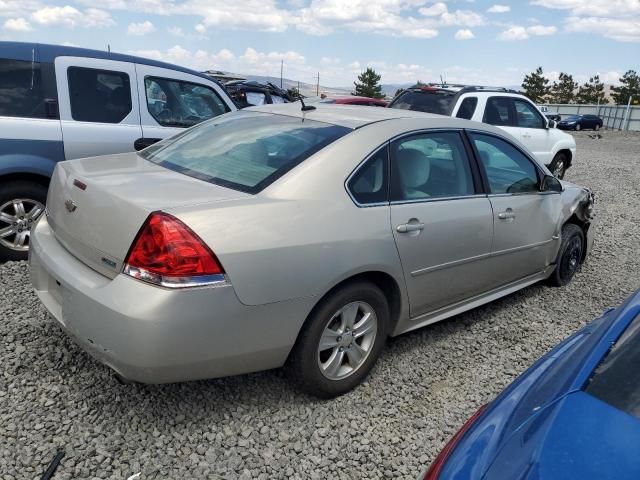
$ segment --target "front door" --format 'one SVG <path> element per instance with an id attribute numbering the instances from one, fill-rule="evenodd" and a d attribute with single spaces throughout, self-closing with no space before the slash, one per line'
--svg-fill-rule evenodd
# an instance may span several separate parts
<path id="1" fill-rule="evenodd" d="M 480 190 L 459 131 L 427 132 L 399 138 L 391 144 L 391 225 L 401 260 L 408 291 L 412 317 L 435 310 L 445 305 L 467 298 L 484 290 L 491 272 L 486 272 L 486 263 L 490 254 L 493 226 L 491 205 L 485 195 L 478 193 Z"/>
<path id="2" fill-rule="evenodd" d="M 537 159 L 547 165 L 553 161 L 551 149 L 552 142 L 550 137 L 551 133 L 547 126 L 547 119 L 540 114 L 535 106 L 529 102 L 518 98 L 513 100 L 516 117 L 516 124 L 519 128 L 521 141 L 533 152 Z"/>
<path id="3" fill-rule="evenodd" d="M 489 198 L 493 211 L 494 234 L 491 252 L 491 269 L 495 272 L 496 286 L 508 283 L 542 271 L 555 261 L 560 242 L 559 219 L 561 213 L 560 192 L 540 192 L 541 173 L 532 160 L 506 140 L 490 135 L 470 132 L 470 137 L 480 159 L 481 166 L 484 170 L 488 181 L 490 193 Z"/>
<path id="4" fill-rule="evenodd" d="M 59 110 L 64 143 L 65 159 L 70 159 L 133 151 L 135 141 L 141 134 L 138 94 L 134 64 L 125 62 L 79 57 L 58 57 L 55 61 L 55 67 L 58 92 Z"/>

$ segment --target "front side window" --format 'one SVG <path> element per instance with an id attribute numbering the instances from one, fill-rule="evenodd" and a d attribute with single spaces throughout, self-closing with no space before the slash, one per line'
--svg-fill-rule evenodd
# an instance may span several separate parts
<path id="1" fill-rule="evenodd" d="M 274 104 L 279 104 L 286 103 L 285 99 L 283 97 L 276 95 L 272 94 L 271 97 L 273 105 Z"/>
<path id="2" fill-rule="evenodd" d="M 116 124 L 125 119 L 132 109 L 132 101 L 129 74 L 121 72 L 80 67 L 69 67 L 67 72 L 72 119 L 79 121 Z"/>
<path id="3" fill-rule="evenodd" d="M 367 161 L 356 173 L 350 180 L 348 184 L 348 188 L 355 200 L 362 205 L 383 203 L 388 201 L 388 146 L 384 146 L 370 157 Z"/>
<path id="4" fill-rule="evenodd" d="M 467 97 L 463 99 L 463 100 L 460 106 L 456 115 L 457 118 L 470 119 L 472 118 L 476 108 L 478 101 L 477 97 Z"/>
<path id="5" fill-rule="evenodd" d="M 188 130 L 181 134 L 153 145 L 137 154 L 150 161 L 183 174 L 229 188 L 249 193 L 258 193 L 287 172 L 314 154 L 348 133 L 351 129 L 331 124 L 293 117 L 254 112 L 239 112 L 221 118 L 212 120 Z"/>
<path id="6" fill-rule="evenodd" d="M 246 93 L 246 102 L 251 106 L 258 106 L 266 104 L 266 97 L 265 93 L 248 91 Z"/>
<path id="7" fill-rule="evenodd" d="M 539 181 L 537 170 L 533 162 L 511 144 L 499 138 L 487 135 L 472 133 L 470 135 L 477 151 L 488 180 L 492 194 L 539 192 Z"/>
<path id="8" fill-rule="evenodd" d="M 453 197 L 471 195 L 475 193 L 472 174 L 465 148 L 459 133 L 455 132 L 437 132 L 414 135 L 392 142 L 391 149 L 392 166 L 391 171 L 391 200 L 398 201 L 416 200 L 443 197 Z"/>
<path id="9" fill-rule="evenodd" d="M 485 123 L 498 126 L 513 126 L 515 123 L 511 113 L 511 99 L 508 97 L 490 97 L 487 101 L 484 114 L 483 121 Z"/>
<path id="10" fill-rule="evenodd" d="M 229 108 L 212 88 L 195 83 L 185 81 L 155 77 L 145 77 L 145 87 L 148 111 L 151 115 L 160 125 L 170 127 L 189 127 L 206 120 L 228 112 Z"/>
<path id="11" fill-rule="evenodd" d="M 31 118 L 47 118 L 42 83 L 40 64 L 37 62 L 2 59 L 0 63 L 0 116 Z"/>
<path id="12" fill-rule="evenodd" d="M 546 124 L 545 120 L 531 104 L 522 100 L 514 100 L 514 104 L 516 112 L 517 122 L 517 127 L 530 128 L 544 128 Z"/>

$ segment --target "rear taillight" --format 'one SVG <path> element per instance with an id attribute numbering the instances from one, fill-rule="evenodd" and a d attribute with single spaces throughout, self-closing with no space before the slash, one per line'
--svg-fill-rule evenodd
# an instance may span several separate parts
<path id="1" fill-rule="evenodd" d="M 147 219 L 135 238 L 125 261 L 123 273 L 143 281 L 167 287 L 185 287 L 217 283 L 225 281 L 224 271 L 215 255 L 199 236 L 182 222 L 171 215 L 163 212 L 153 212 Z"/>
<path id="2" fill-rule="evenodd" d="M 483 405 L 471 416 L 459 430 L 449 441 L 442 450 L 431 465 L 425 474 L 422 480 L 438 480 L 441 472 L 447 462 L 448 458 L 455 448 L 460 440 L 463 436 L 481 415 L 488 405 Z"/>

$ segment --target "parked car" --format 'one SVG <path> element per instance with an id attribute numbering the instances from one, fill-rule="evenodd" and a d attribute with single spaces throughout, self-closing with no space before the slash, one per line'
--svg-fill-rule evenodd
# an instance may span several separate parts
<path id="1" fill-rule="evenodd" d="M 128 152 L 142 148 L 204 120 L 237 109 L 219 84 L 203 74 L 173 65 L 127 55 L 69 47 L 29 43 L 0 42 L 0 261 L 26 259 L 29 247 L 30 229 L 43 211 L 50 177 L 58 161 L 91 156 Z"/>
<path id="2" fill-rule="evenodd" d="M 587 129 L 599 130 L 603 125 L 603 120 L 599 117 L 595 115 L 571 115 L 558 123 L 558 128 L 566 130 L 575 130 L 577 131 Z"/>
<path id="3" fill-rule="evenodd" d="M 536 105 L 523 95 L 515 91 L 502 88 L 470 86 L 425 86 L 421 85 L 406 89 L 390 102 L 389 107 L 414 110 L 463 118 L 498 126 L 516 137 L 530 149 L 538 159 L 548 167 L 558 179 L 562 179 L 566 171 L 575 160 L 576 144 L 573 137 L 554 128 L 555 123 L 545 118 Z"/>
<path id="4" fill-rule="evenodd" d="M 125 378 L 148 383 L 173 382 L 238 374 L 287 365 L 291 377 L 306 391 L 325 398 L 341 394 L 358 385 L 375 363 L 387 338 L 436 322 L 546 279 L 556 286 L 568 284 L 592 247 L 593 197 L 587 189 L 557 180 L 521 143 L 499 128 L 468 121 L 394 109 L 293 103 L 252 108 L 221 116 L 137 153 L 62 162 L 57 165 L 49 192 L 47 211 L 33 231 L 30 263 L 33 286 L 44 305 L 78 343 Z"/>
<path id="5" fill-rule="evenodd" d="M 550 111 L 548 107 L 546 106 L 539 106 L 540 111 L 541 111 L 548 120 L 552 120 L 556 122 L 560 122 L 561 118 L 561 116 L 558 112 Z"/>
<path id="6" fill-rule="evenodd" d="M 345 96 L 343 97 L 327 98 L 321 101 L 321 103 L 335 104 L 342 105 L 351 105 L 370 106 L 385 107 L 387 106 L 387 102 L 381 99 L 373 98 L 369 97 L 355 96 Z"/>
<path id="7" fill-rule="evenodd" d="M 420 480 L 473 479 L 520 479 L 524 478 L 549 479 L 640 479 L 640 457 L 637 452 L 640 438 L 640 290 L 617 309 L 609 309 L 603 315 L 569 338 L 541 358 L 488 405 L 481 407 L 452 438 L 425 474 L 420 476 Z"/>
<path id="8" fill-rule="evenodd" d="M 286 103 L 292 101 L 287 92 L 270 83 L 263 84 L 255 81 L 239 80 L 225 83 L 226 90 L 239 108 L 246 108 L 252 106 L 256 106 L 268 104 L 275 104 Z"/>

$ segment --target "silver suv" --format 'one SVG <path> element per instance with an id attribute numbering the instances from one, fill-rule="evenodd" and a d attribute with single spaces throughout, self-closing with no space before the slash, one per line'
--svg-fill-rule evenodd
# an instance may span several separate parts
<path id="1" fill-rule="evenodd" d="M 575 158 L 576 144 L 573 137 L 557 129 L 555 121 L 547 119 L 537 106 L 525 96 L 513 90 L 495 87 L 429 84 L 414 86 L 403 91 L 390 102 L 389 107 L 394 108 L 414 110 L 462 118 L 498 126 L 518 139 L 532 151 L 536 157 L 552 171 L 556 177 L 562 179 Z"/>

